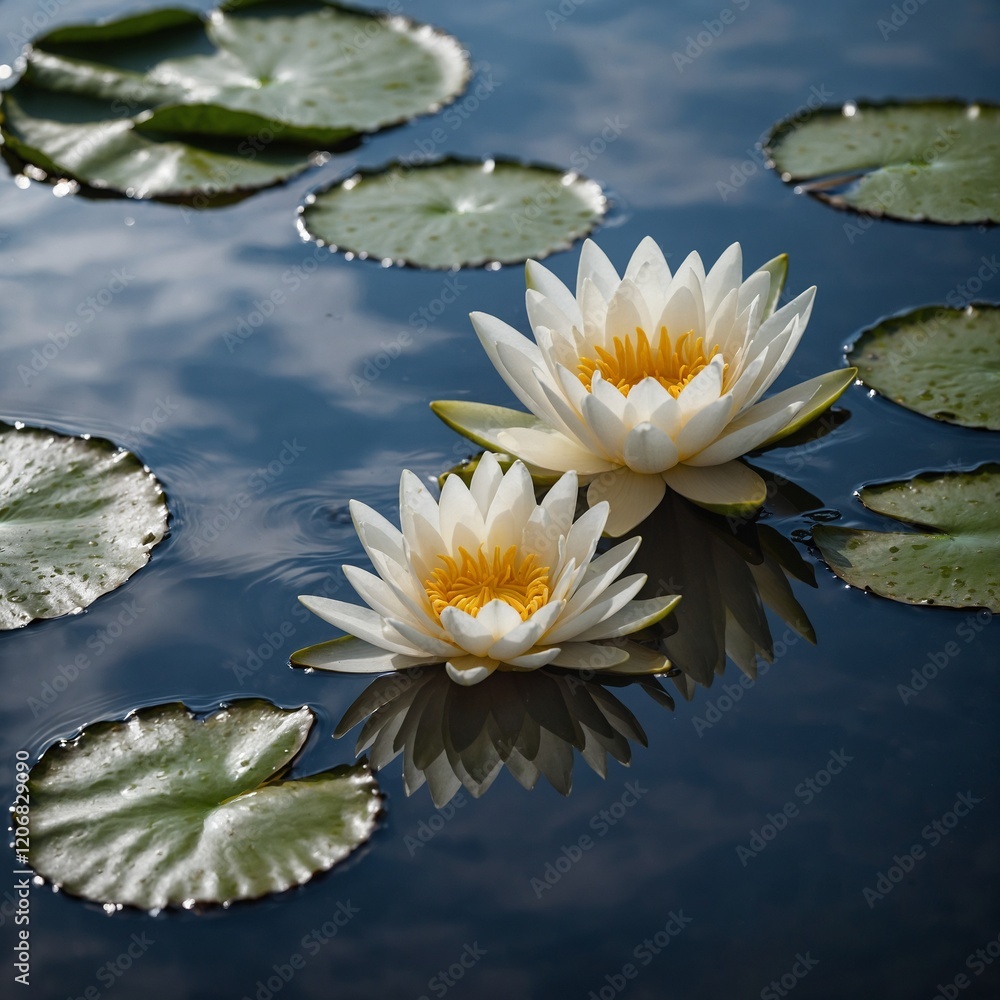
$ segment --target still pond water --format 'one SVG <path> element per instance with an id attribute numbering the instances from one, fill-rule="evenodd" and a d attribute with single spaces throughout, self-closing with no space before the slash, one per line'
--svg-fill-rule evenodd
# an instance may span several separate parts
<path id="1" fill-rule="evenodd" d="M 37 752 L 89 722 L 174 698 L 203 709 L 248 694 L 313 708 L 321 718 L 301 765 L 308 772 L 352 760 L 355 733 L 334 742 L 332 728 L 366 682 L 289 670 L 287 654 L 330 633 L 321 621 L 298 613 L 294 595 L 336 590 L 340 563 L 364 560 L 345 507 L 356 496 L 392 517 L 400 468 L 431 478 L 470 452 L 428 409 L 430 399 L 466 397 L 513 405 L 474 337 L 466 313 L 482 309 L 525 329 L 521 268 L 440 274 L 345 260 L 300 241 L 294 207 L 312 187 L 397 156 L 501 154 L 583 170 L 604 185 L 615 207 L 596 238 L 620 268 L 643 235 L 655 236 L 676 266 L 692 248 L 711 261 L 737 239 L 750 265 L 790 252 L 790 291 L 820 286 L 812 322 L 779 388 L 838 366 L 852 334 L 884 315 L 958 294 L 998 249 L 996 231 L 862 221 L 795 194 L 762 166 L 755 144 L 773 121 L 817 101 L 941 95 L 996 100 L 1000 11 L 990 2 L 869 3 L 689 2 L 498 0 L 483 5 L 430 0 L 402 10 L 454 33 L 468 47 L 477 75 L 451 111 L 385 133 L 288 184 L 225 209 L 199 213 L 161 204 L 55 196 L 49 186 L 0 177 L 0 417 L 108 436 L 137 452 L 163 480 L 172 506 L 171 535 L 140 574 L 82 614 L 0 636 L 5 685 L 0 742 L 11 788 L 16 751 Z M 336 871 L 284 896 L 204 914 L 113 914 L 38 886 L 31 895 L 31 997 L 333 998 L 729 998 L 964 997 L 1000 996 L 1000 840 L 997 627 L 975 612 L 906 607 L 844 588 L 801 540 L 794 543 L 816 572 L 817 588 L 793 584 L 819 640 L 810 646 L 774 616 L 775 663 L 750 687 L 733 664 L 709 687 L 667 709 L 633 687 L 619 692 L 649 736 L 627 769 L 612 761 L 605 781 L 578 760 L 567 799 L 544 783 L 529 793 L 504 773 L 479 801 L 463 793 L 440 814 L 424 788 L 406 797 L 398 760 L 381 772 L 387 816 L 369 845 Z M 853 387 L 839 404 L 850 418 L 819 442 L 762 456 L 760 464 L 812 492 L 824 514 L 848 524 L 875 524 L 851 495 L 860 484 L 998 458 L 995 435 L 932 423 Z M 13 62 L 25 17 L 42 28 L 155 5 L 104 0 L 2 0 L 0 62 Z M 34 350 L 85 312 L 80 334 L 27 385 L 17 374 Z M 905 704 L 897 688 L 932 658 L 948 664 Z M 812 519 L 791 509 L 772 512 L 768 525 L 800 540 Z M 3 906 L 3 995 L 13 995 L 12 920 Z M 40 695 L 82 652 L 88 665 L 49 702 Z M 574 279 L 578 247 L 546 261 L 565 281 Z M 261 323 L 256 315 L 277 289 L 284 298 Z M 244 491 L 253 501 L 233 514 L 233 497 Z"/>

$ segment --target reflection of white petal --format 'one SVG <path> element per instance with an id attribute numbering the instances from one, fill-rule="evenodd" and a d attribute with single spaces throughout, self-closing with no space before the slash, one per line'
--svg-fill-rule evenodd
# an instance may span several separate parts
<path id="1" fill-rule="evenodd" d="M 628 469 L 620 469 L 605 473 L 592 480 L 588 490 L 588 502 L 592 505 L 605 500 L 610 504 L 610 514 L 604 530 L 614 538 L 625 534 L 647 517 L 657 507 L 665 492 L 663 480 L 660 475 L 641 475 Z"/>

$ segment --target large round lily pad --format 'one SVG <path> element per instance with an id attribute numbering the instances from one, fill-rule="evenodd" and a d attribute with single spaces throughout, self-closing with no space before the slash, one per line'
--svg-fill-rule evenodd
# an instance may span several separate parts
<path id="1" fill-rule="evenodd" d="M 447 269 L 538 259 L 568 246 L 594 229 L 606 212 L 606 201 L 598 183 L 553 168 L 492 160 L 470 162 L 452 159 L 411 168 L 395 163 L 376 173 L 359 173 L 309 197 L 300 211 L 304 230 L 313 240 L 359 256 L 401 262 L 425 268 Z"/>
<path id="2" fill-rule="evenodd" d="M 25 78 L 42 87 L 135 106 L 173 106 L 160 119 L 160 128 L 175 133 L 248 136 L 265 126 L 287 141 L 329 144 L 352 134 L 372 131 L 435 111 L 462 91 L 470 75 L 467 57 L 457 40 L 427 25 L 396 16 L 347 8 L 320 0 L 296 0 L 292 2 L 232 2 L 204 16 L 173 9 L 149 12 L 95 25 L 60 28 L 34 41 Z"/>
<path id="3" fill-rule="evenodd" d="M 285 4 L 239 0 L 206 15 L 175 9 L 158 10 L 97 24 L 60 28 L 33 41 L 23 78 L 2 96 L 4 138 L 9 152 L 52 176 L 72 178 L 94 188 L 118 191 L 131 197 L 191 200 L 201 206 L 281 181 L 310 166 L 314 148 L 342 147 L 362 134 L 436 110 L 460 93 L 469 78 L 468 59 L 456 40 L 428 26 L 397 17 L 344 8 L 319 0 Z"/>
<path id="4" fill-rule="evenodd" d="M 201 719 L 179 702 L 142 709 L 124 720 L 90 725 L 73 741 L 52 746 L 32 768 L 29 781 L 31 808 L 30 864 L 38 873 L 68 892 L 108 905 L 124 904 L 148 909 L 255 898 L 307 882 L 315 873 L 327 870 L 369 838 L 375 826 L 381 802 L 374 777 L 364 762 L 292 780 L 283 776 L 304 743 L 316 719 L 308 708 L 286 711 L 258 698 L 237 701 Z"/>
<path id="5" fill-rule="evenodd" d="M 765 144 L 766 153 L 783 178 L 835 206 L 902 220 L 956 224 L 1000 222 L 1000 107 L 990 104 L 969 104 L 944 100 L 883 103 L 850 102 L 842 107 L 822 108 L 805 118 L 783 120 L 773 128 Z"/>
<path id="6" fill-rule="evenodd" d="M 934 306 L 917 309 L 888 319 L 862 333 L 848 354 L 849 363 L 856 366 L 861 380 L 898 404 L 935 419 L 968 426 L 1000 430 L 1000 306 L 976 304 L 963 309 Z"/>
<path id="7" fill-rule="evenodd" d="M 67 436 L 48 430 L 0 425 L 0 629 L 18 628 L 37 618 L 52 618 L 85 608 L 102 595 L 120 586 L 148 561 L 150 550 L 165 536 L 168 512 L 161 487 L 150 471 L 132 454 L 103 439 Z"/>
<path id="8" fill-rule="evenodd" d="M 884 532 L 820 525 L 813 528 L 813 536 L 830 568 L 847 583 L 904 603 L 987 609 L 1000 613 L 1000 464 L 990 463 L 969 472 L 933 472 L 903 481 L 862 488 L 859 499 L 871 510 L 908 523 L 921 530 Z"/>

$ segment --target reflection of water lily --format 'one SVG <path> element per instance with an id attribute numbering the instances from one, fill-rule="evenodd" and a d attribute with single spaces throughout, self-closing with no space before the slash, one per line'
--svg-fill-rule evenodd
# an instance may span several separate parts
<path id="1" fill-rule="evenodd" d="M 434 410 L 453 427 L 486 447 L 509 452 L 540 471 L 560 473 L 572 469 L 589 481 L 589 503 L 610 502 L 607 533 L 618 536 L 633 528 L 657 506 L 667 487 L 703 506 L 725 513 L 750 513 L 764 503 L 766 487 L 759 476 L 736 459 L 788 435 L 827 408 L 854 379 L 854 369 L 837 369 L 761 401 L 792 355 L 809 319 L 815 288 L 775 310 L 787 267 L 786 257 L 776 258 L 743 280 L 741 247 L 734 243 L 707 274 L 699 256 L 692 252 L 673 276 L 656 242 L 646 237 L 634 253 L 622 279 L 597 245 L 587 240 L 582 251 L 575 295 L 535 260 L 527 264 L 527 309 L 535 344 L 495 317 L 474 312 L 472 320 L 488 355 L 512 391 L 533 415 L 463 402 L 438 402 Z"/>
<path id="2" fill-rule="evenodd" d="M 426 782 L 437 807 L 445 804 L 462 786 L 476 798 L 486 791 L 505 766 L 523 787 L 532 789 L 542 776 L 561 794 L 570 793 L 575 749 L 600 776 L 606 777 L 608 755 L 626 766 L 631 761 L 631 741 L 647 746 L 646 734 L 633 714 L 612 692 L 615 686 L 639 686 L 658 702 L 672 709 L 674 704 L 655 677 L 585 679 L 574 673 L 544 668 L 530 673 L 497 672 L 473 688 L 453 685 L 444 671 L 419 667 L 405 673 L 379 677 L 370 684 L 347 711 L 334 732 L 339 738 L 363 721 L 356 748 L 358 754 L 367 752 L 373 769 L 379 770 L 402 752 L 404 786 L 409 795 Z"/>
<path id="3" fill-rule="evenodd" d="M 443 661 L 451 678 L 462 685 L 476 684 L 498 669 L 533 670 L 548 664 L 579 670 L 644 673 L 667 669 L 667 659 L 623 638 L 660 619 L 677 603 L 673 596 L 633 601 L 646 579 L 641 573 L 618 579 L 638 549 L 637 537 L 593 558 L 608 515 L 608 504 L 598 503 L 574 522 L 578 486 L 576 474 L 563 475 L 538 505 L 530 475 L 519 461 L 504 475 L 495 456 L 487 455 L 479 465 L 468 487 L 458 476 L 447 477 L 438 503 L 414 474 L 404 470 L 400 484 L 401 533 L 374 510 L 352 500 L 354 526 L 379 576 L 345 565 L 347 579 L 369 607 L 318 597 L 299 598 L 308 609 L 350 634 L 342 639 L 297 651 L 291 658 L 296 665 L 350 672 L 397 670 Z"/>

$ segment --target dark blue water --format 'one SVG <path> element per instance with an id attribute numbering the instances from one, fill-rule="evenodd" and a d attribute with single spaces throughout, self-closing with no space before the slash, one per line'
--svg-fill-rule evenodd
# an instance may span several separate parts
<path id="1" fill-rule="evenodd" d="M 470 452 L 428 409 L 430 399 L 466 397 L 514 405 L 474 338 L 466 313 L 484 309 L 524 329 L 523 276 L 519 267 L 446 276 L 330 257 L 298 238 L 293 210 L 306 192 L 360 166 L 433 153 L 504 154 L 581 169 L 607 187 L 616 208 L 597 240 L 621 268 L 642 236 L 653 234 L 676 265 L 693 248 L 710 261 L 737 238 L 750 265 L 789 251 L 791 292 L 816 282 L 820 295 L 806 336 L 779 387 L 838 366 L 852 334 L 886 314 L 948 298 L 998 249 L 995 230 L 866 223 L 795 194 L 762 166 L 755 144 L 772 122 L 816 100 L 944 95 L 996 100 L 999 11 L 989 2 L 924 3 L 883 39 L 894 5 L 860 2 L 818 5 L 762 0 L 710 3 L 511 2 L 461 5 L 433 0 L 403 10 L 455 33 L 468 47 L 478 75 L 453 112 L 388 132 L 288 185 L 218 211 L 55 195 L 51 187 L 0 177 L 0 416 L 111 437 L 136 451 L 163 480 L 173 508 L 172 534 L 135 579 L 82 614 L 0 636 L 4 683 L 1 759 L 12 789 L 15 751 L 37 752 L 86 723 L 171 698 L 204 708 L 241 694 L 315 708 L 321 719 L 301 765 L 308 772 L 352 759 L 354 737 L 328 738 L 365 681 L 289 670 L 290 651 L 329 636 L 328 626 L 297 613 L 296 593 L 338 592 L 340 563 L 364 558 L 344 510 L 354 496 L 392 516 L 401 467 L 432 477 Z M 781 643 L 772 667 L 735 701 L 736 667 L 669 711 L 632 689 L 620 693 L 650 737 L 628 770 L 613 762 L 604 781 L 578 761 L 568 799 L 542 784 L 528 793 L 505 773 L 478 802 L 466 795 L 439 817 L 425 788 L 406 798 L 397 761 L 380 774 L 388 812 L 370 845 L 333 873 L 277 898 L 202 915 L 114 914 L 36 886 L 31 898 L 32 995 L 40 997 L 330 998 L 693 997 L 995 997 L 1000 989 L 1000 952 L 997 628 L 972 612 L 907 607 L 847 589 L 800 543 L 819 586 L 793 585 L 819 640 Z M 841 402 L 851 418 L 822 442 L 761 457 L 758 463 L 800 484 L 849 524 L 874 524 L 851 494 L 862 483 L 997 458 L 995 435 L 934 424 L 853 387 Z M 13 62 L 26 17 L 39 29 L 127 9 L 106 0 L 3 0 L 0 62 Z M 126 287 L 27 385 L 17 369 L 119 275 Z M 904 703 L 897 689 L 931 657 L 948 663 L 920 694 Z M 285 300 L 232 351 L 233 333 L 278 290 Z M 47 704 L 40 695 L 83 652 L 88 665 Z M 10 912 L 4 910 L 2 980 L 14 995 Z M 792 511 L 767 522 L 787 538 L 811 522 Z M 576 275 L 576 249 L 546 262 L 566 281 Z"/>

